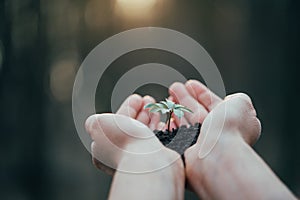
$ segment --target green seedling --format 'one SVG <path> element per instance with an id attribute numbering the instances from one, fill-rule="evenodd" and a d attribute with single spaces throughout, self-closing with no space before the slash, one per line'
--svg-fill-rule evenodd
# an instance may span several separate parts
<path id="1" fill-rule="evenodd" d="M 171 118 L 173 113 L 179 118 L 183 117 L 184 116 L 184 112 L 187 112 L 192 113 L 192 111 L 188 108 L 179 104 L 175 104 L 174 102 L 167 99 L 165 100 L 167 101 L 161 101 L 158 103 L 151 103 L 144 106 L 144 109 L 150 109 L 149 112 L 160 112 L 163 114 L 167 114 L 167 118 L 166 122 L 168 126 L 168 132 L 170 132 L 170 126 Z"/>

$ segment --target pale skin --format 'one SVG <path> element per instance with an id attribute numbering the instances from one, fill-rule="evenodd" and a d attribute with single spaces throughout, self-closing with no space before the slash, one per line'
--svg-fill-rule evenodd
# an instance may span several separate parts
<path id="1" fill-rule="evenodd" d="M 136 95 L 132 95 L 121 106 L 116 115 L 110 114 L 94 115 L 89 118 L 86 123 L 86 127 L 94 141 L 92 144 L 93 161 L 97 167 L 110 174 L 114 174 L 113 181 L 108 199 L 183 199 L 185 178 L 184 167 L 179 155 L 177 153 L 166 148 L 160 143 L 156 137 L 151 137 L 145 140 L 136 139 L 131 136 L 140 137 L 144 137 L 153 136 L 153 132 L 149 127 L 155 129 L 159 126 L 159 114 L 153 114 L 150 119 L 147 111 L 142 109 L 143 106 L 155 100 L 149 96 L 143 97 Z M 161 150 L 153 154 L 149 157 L 136 157 L 130 154 L 126 154 L 126 151 L 143 152 L 152 151 L 157 149 Z M 107 141 L 106 136 L 113 143 L 125 151 L 112 150 L 111 143 Z M 136 119 L 147 126 L 140 126 L 140 124 L 133 124 L 131 118 Z M 146 171 L 153 169 L 158 169 L 153 171 L 143 173 L 144 169 Z M 125 134 L 127 128 L 131 132 Z M 115 174 L 113 168 L 117 169 Z M 97 160 L 101 160 L 105 165 Z M 131 171 L 131 173 L 126 173 L 126 171 Z M 135 173 L 141 171 L 142 173 Z"/>
<path id="2" fill-rule="evenodd" d="M 183 199 L 185 183 L 202 199 L 297 199 L 277 177 L 251 147 L 259 137 L 261 126 L 250 98 L 246 95 L 241 93 L 228 96 L 223 100 L 199 82 L 195 80 L 190 80 L 184 84 L 180 83 L 173 83 L 169 89 L 170 99 L 191 109 L 194 113 L 186 113 L 185 117 L 181 119 L 174 117 L 171 126 L 175 128 L 185 124 L 193 124 L 199 121 L 202 125 L 200 136 L 196 144 L 186 150 L 185 155 L 186 166 L 184 167 L 179 155 L 175 152 L 166 148 L 154 137 L 150 137 L 153 129 L 160 129 L 165 125 L 160 122 L 158 114 L 150 114 L 142 107 L 148 103 L 155 102 L 153 98 L 148 96 L 142 97 L 135 95 L 130 95 L 121 106 L 116 115 L 110 114 L 93 115 L 86 121 L 86 128 L 93 140 L 92 146 L 93 160 L 96 166 L 109 174 L 114 174 L 113 182 L 111 186 L 109 199 Z M 133 156 L 123 151 L 111 150 L 111 142 L 124 151 L 139 152 L 147 152 L 158 149 L 160 150 L 148 157 L 142 156 Z M 147 173 L 126 173 L 123 171 L 141 171 L 149 169 L 157 169 Z M 144 124 L 145 126 L 133 122 L 132 118 Z M 148 138 L 141 140 L 136 137 Z"/>

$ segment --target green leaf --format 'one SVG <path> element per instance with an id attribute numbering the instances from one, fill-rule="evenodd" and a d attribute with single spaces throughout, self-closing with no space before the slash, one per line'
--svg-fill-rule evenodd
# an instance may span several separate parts
<path id="1" fill-rule="evenodd" d="M 184 112 L 188 112 L 192 113 L 192 111 L 188 108 L 179 104 L 175 104 L 175 103 L 167 99 L 165 100 L 167 101 L 160 101 L 160 103 L 150 103 L 144 106 L 144 109 L 150 108 L 149 112 L 161 112 L 162 114 L 171 113 L 169 112 L 174 112 L 174 114 L 180 118 L 183 116 L 184 116 Z"/>
<path id="2" fill-rule="evenodd" d="M 150 109 L 149 112 L 157 112 L 161 111 L 162 108 L 156 107 L 154 107 Z"/>
<path id="3" fill-rule="evenodd" d="M 168 109 L 156 107 L 153 107 L 152 110 L 151 108 L 149 112 L 161 112 L 163 114 L 167 113 L 170 111 Z"/>
<path id="4" fill-rule="evenodd" d="M 170 110 L 168 109 L 162 108 L 161 111 L 162 114 L 165 114 L 170 112 Z"/>
<path id="5" fill-rule="evenodd" d="M 184 112 L 181 110 L 176 109 L 175 108 L 174 113 L 178 118 L 180 118 L 184 116 Z"/>
<path id="6" fill-rule="evenodd" d="M 150 103 L 146 105 L 145 104 L 144 109 L 150 108 L 155 106 L 155 103 Z"/>
<path id="7" fill-rule="evenodd" d="M 165 109 L 169 109 L 168 104 L 164 101 L 160 101 L 160 103 Z"/>
<path id="8" fill-rule="evenodd" d="M 168 109 L 168 107 L 164 104 L 162 102 L 154 104 L 161 108 Z"/>
<path id="9" fill-rule="evenodd" d="M 175 104 L 175 108 L 180 108 L 185 107 L 179 104 Z"/>
<path id="10" fill-rule="evenodd" d="M 174 102 L 167 99 L 166 98 L 166 103 L 169 109 L 174 109 L 176 104 Z"/>
<path id="11" fill-rule="evenodd" d="M 177 109 L 191 113 L 193 113 L 190 109 L 186 107 L 179 104 L 176 104 L 174 109 Z"/>

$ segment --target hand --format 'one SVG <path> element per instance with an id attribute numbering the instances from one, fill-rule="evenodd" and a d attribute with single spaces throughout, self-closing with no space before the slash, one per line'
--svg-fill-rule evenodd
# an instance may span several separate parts
<path id="1" fill-rule="evenodd" d="M 124 102 L 116 114 L 106 114 L 94 115 L 88 118 L 86 122 L 86 128 L 93 140 L 92 147 L 93 162 L 99 168 L 109 174 L 114 175 L 113 181 L 110 194 L 110 199 L 182 199 L 184 191 L 184 180 L 185 180 L 183 164 L 179 154 L 163 146 L 153 133 L 151 129 L 155 129 L 159 126 L 160 118 L 158 114 L 150 114 L 142 108 L 149 103 L 154 102 L 154 99 L 148 96 L 142 97 L 135 95 L 130 95 Z M 147 184 L 146 189 L 144 184 Z"/>
<path id="2" fill-rule="evenodd" d="M 220 134 L 226 132 L 234 133 L 238 132 L 240 135 L 248 144 L 253 145 L 260 136 L 261 127 L 260 122 L 256 116 L 256 112 L 249 97 L 245 94 L 239 93 L 227 96 L 224 101 L 216 95 L 200 82 L 195 80 L 190 80 L 184 85 L 181 83 L 175 83 L 170 86 L 169 93 L 174 101 L 192 109 L 194 113 L 186 113 L 185 118 L 179 123 L 177 125 L 187 124 L 188 123 L 193 124 L 198 122 L 202 124 L 200 136 L 197 143 L 201 143 L 214 140 L 217 135 L 212 133 L 217 131 Z M 210 135 L 206 134 L 210 131 Z"/>
<path id="3" fill-rule="evenodd" d="M 296 199 L 291 193 L 250 146 L 254 144 L 260 136 L 261 126 L 250 98 L 245 94 L 239 93 L 227 96 L 223 101 L 198 81 L 190 80 L 185 85 L 178 83 L 174 83 L 170 88 L 170 94 L 176 101 L 185 106 L 195 105 L 196 112 L 186 116 L 186 120 L 191 123 L 199 122 L 203 122 L 198 140 L 196 144 L 185 151 L 186 166 L 185 171 L 187 182 L 196 193 L 203 199 Z"/>
<path id="4" fill-rule="evenodd" d="M 143 109 L 144 105 L 155 102 L 153 98 L 149 96 L 142 97 L 135 94 L 128 97 L 119 108 L 116 115 L 112 114 L 99 114 L 89 117 L 86 122 L 86 128 L 93 140 L 91 146 L 93 162 L 98 168 L 111 175 L 113 175 L 116 168 L 118 167 L 119 163 L 126 151 L 142 146 L 140 151 L 152 151 L 156 149 L 161 149 L 165 152 L 170 151 L 164 147 L 153 134 L 152 130 L 158 128 L 160 121 L 160 117 L 158 113 L 150 113 Z M 173 152 L 172 152 L 173 156 L 178 156 Z M 142 138 L 148 138 L 146 139 L 140 139 Z"/>

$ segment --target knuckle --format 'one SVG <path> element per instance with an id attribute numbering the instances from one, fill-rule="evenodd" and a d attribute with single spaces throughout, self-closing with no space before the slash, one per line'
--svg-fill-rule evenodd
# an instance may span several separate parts
<path id="1" fill-rule="evenodd" d="M 248 130 L 252 130 L 251 131 L 248 135 L 248 142 L 250 145 L 254 145 L 260 137 L 261 133 L 261 124 L 259 119 L 255 117 L 254 119 L 253 117 L 252 123 L 249 124 L 247 128 Z"/>
<path id="2" fill-rule="evenodd" d="M 246 94 L 244 93 L 237 93 L 236 96 L 237 98 L 241 99 L 241 100 L 252 104 L 251 98 Z"/>
<path id="3" fill-rule="evenodd" d="M 96 157 L 97 147 L 96 148 L 96 143 L 93 141 L 91 144 L 91 153 L 94 159 Z"/>
<path id="4" fill-rule="evenodd" d="M 228 99 L 231 103 L 235 104 L 236 108 L 239 110 L 244 112 L 245 113 L 254 114 L 256 117 L 256 112 L 251 99 L 247 94 L 243 93 L 237 93 L 228 98 Z"/>
<path id="5" fill-rule="evenodd" d="M 243 93 L 234 93 L 236 94 L 232 94 L 225 97 L 225 101 L 226 100 L 238 99 L 242 101 L 249 102 L 251 103 L 251 99 L 247 94 Z"/>

